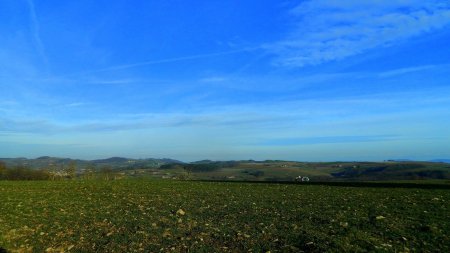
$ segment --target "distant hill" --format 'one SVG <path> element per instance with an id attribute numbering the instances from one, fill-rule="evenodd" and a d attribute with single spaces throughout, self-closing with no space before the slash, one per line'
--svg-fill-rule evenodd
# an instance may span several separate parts
<path id="1" fill-rule="evenodd" d="M 112 158 L 102 159 L 93 160 L 90 162 L 97 163 L 123 163 L 128 161 L 132 159 L 129 159 L 121 157 L 110 157 Z"/>
<path id="2" fill-rule="evenodd" d="M 180 161 L 166 158 L 160 159 L 151 158 L 143 159 L 134 159 L 119 157 L 113 157 L 105 159 L 87 160 L 64 158 L 46 156 L 42 156 L 35 159 L 19 158 L 0 158 L 0 161 L 3 161 L 7 167 L 24 166 L 32 169 L 51 168 L 59 169 L 73 162 L 76 163 L 77 170 L 82 170 L 88 166 L 94 166 L 98 168 L 105 167 L 109 167 L 116 170 L 136 169 L 145 168 L 157 168 L 164 164 L 175 163 L 183 163 Z"/>
<path id="3" fill-rule="evenodd" d="M 387 181 L 410 180 L 450 180 L 450 165 L 445 163 L 427 162 L 405 160 L 399 161 L 389 160 L 385 162 L 301 162 L 273 160 L 259 161 L 218 161 L 203 160 L 182 165 L 178 164 L 168 164 L 160 167 L 159 173 L 166 173 L 165 176 L 170 175 L 175 178 L 184 173 L 188 173 L 190 179 L 215 180 L 261 181 L 292 181 L 299 176 L 304 177 L 308 177 L 312 182 L 317 181 Z"/>
<path id="4" fill-rule="evenodd" d="M 432 160 L 429 161 L 431 162 L 446 163 L 450 163 L 450 159 L 434 159 Z"/>
<path id="5" fill-rule="evenodd" d="M 427 162 L 444 163 L 450 163 L 450 159 L 434 159 L 426 161 Z M 415 162 L 414 160 L 408 159 L 391 159 L 386 161 L 397 162 Z"/>
<path id="6" fill-rule="evenodd" d="M 101 170 L 107 167 L 130 177 L 142 176 L 161 178 L 180 178 L 208 180 L 231 180 L 254 181 L 293 181 L 297 176 L 307 177 L 312 181 L 387 181 L 437 179 L 450 180 L 450 164 L 448 159 L 437 159 L 429 162 L 404 160 L 399 161 L 389 160 L 382 162 L 300 162 L 275 160 L 257 161 L 251 160 L 229 161 L 221 161 L 203 160 L 189 163 L 167 158 L 157 159 L 153 158 L 141 159 L 133 159 L 121 157 L 112 157 L 104 159 L 86 160 L 42 156 L 35 159 L 19 158 L 0 158 L 8 167 L 23 166 L 33 169 L 39 169 L 43 168 L 55 170 L 62 170 L 70 164 L 75 163 L 78 171 L 83 172 L 86 168 Z"/>

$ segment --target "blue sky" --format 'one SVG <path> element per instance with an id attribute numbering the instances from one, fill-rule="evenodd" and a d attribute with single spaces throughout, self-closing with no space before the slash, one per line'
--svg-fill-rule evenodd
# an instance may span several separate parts
<path id="1" fill-rule="evenodd" d="M 136 158 L 167 157 L 188 161 L 204 159 L 224 160 L 235 159 L 281 159 L 311 161 L 352 160 L 377 160 L 404 158 L 423 160 L 450 157 L 450 1 L 433 0 L 301 1 L 106 1 L 67 1 L 1 0 L 0 8 L 0 157 L 36 157 L 44 155 L 89 159 L 122 156 Z"/>

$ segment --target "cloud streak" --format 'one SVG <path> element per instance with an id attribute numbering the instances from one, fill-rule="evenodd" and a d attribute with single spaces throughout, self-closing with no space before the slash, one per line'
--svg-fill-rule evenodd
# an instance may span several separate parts
<path id="1" fill-rule="evenodd" d="M 181 113 L 163 114 L 142 114 L 123 116 L 118 116 L 118 120 L 102 121 L 87 121 L 79 123 L 64 123 L 46 119 L 34 119 L 30 120 L 26 119 L 19 120 L 15 120 L 4 118 L 0 118 L 0 133 L 4 132 L 13 133 L 35 133 L 46 134 L 67 133 L 82 132 L 86 133 L 93 132 L 138 130 L 164 128 L 178 128 L 201 127 L 249 127 L 277 121 L 288 117 L 285 115 L 268 115 L 252 113 L 243 113 L 224 112 L 220 113 L 182 114 Z M 73 107 L 82 106 L 82 103 L 73 103 L 66 106 Z"/>
<path id="2" fill-rule="evenodd" d="M 434 89 L 430 91 L 374 94 L 366 97 L 343 97 L 316 99 L 287 100 L 283 102 L 273 103 L 264 103 L 258 102 L 245 104 L 211 106 L 195 112 L 183 112 L 137 113 L 112 114 L 92 110 L 90 119 L 86 118 L 74 118 L 69 120 L 64 116 L 69 112 L 83 108 L 90 108 L 95 106 L 89 102 L 77 101 L 57 105 L 63 109 L 64 114 L 59 117 L 34 117 L 30 114 L 18 116 L 23 109 L 15 106 L 0 117 L 0 132 L 52 134 L 65 133 L 90 133 L 124 131 L 169 129 L 183 131 L 187 129 L 200 128 L 215 129 L 220 132 L 224 129 L 269 131 L 267 129 L 289 129 L 295 131 L 302 128 L 312 129 L 317 126 L 328 126 L 332 123 L 335 130 L 338 124 L 346 128 L 350 128 L 355 124 L 377 122 L 391 121 L 396 120 L 400 117 L 409 117 L 413 115 L 422 115 L 421 117 L 436 115 L 445 118 L 448 113 L 434 110 L 430 110 L 430 106 L 438 105 L 444 109 L 449 103 L 450 99 L 444 95 L 448 93 L 448 88 Z M 54 109 L 36 114 L 54 115 Z M 370 109 L 370 118 L 366 113 Z"/>
<path id="3" fill-rule="evenodd" d="M 411 67 L 396 69 L 388 71 L 383 72 L 378 75 L 381 77 L 391 77 L 406 74 L 410 73 L 423 71 L 431 69 L 437 67 L 434 65 L 425 65 L 423 66 L 419 66 Z"/>
<path id="4" fill-rule="evenodd" d="M 260 145 L 276 146 L 297 145 L 322 144 L 352 143 L 371 142 L 380 142 L 397 140 L 400 137 L 396 135 L 357 135 L 353 136 L 325 136 L 305 137 L 293 138 L 271 139 L 257 144 Z"/>
<path id="5" fill-rule="evenodd" d="M 40 34 L 40 28 L 39 23 L 36 12 L 35 6 L 33 0 L 27 0 L 28 5 L 31 24 L 31 29 L 34 43 L 38 54 L 41 58 L 46 67 L 47 65 L 48 67 L 48 58 L 46 54 L 45 50 Z"/>
<path id="6" fill-rule="evenodd" d="M 206 54 L 201 54 L 178 57 L 157 60 L 153 60 L 121 65 L 112 66 L 108 67 L 87 72 L 86 74 L 105 72 L 118 70 L 122 70 L 151 65 L 179 62 L 184 61 L 201 59 L 234 54 L 253 51 L 256 50 L 261 49 L 261 47 L 250 47 L 246 48 L 228 51 L 219 52 Z"/>
<path id="7" fill-rule="evenodd" d="M 374 48 L 391 46 L 411 38 L 446 27 L 450 24 L 450 4 L 446 1 L 424 1 L 384 0 L 354 1 L 346 0 L 340 1 L 316 0 L 314 1 L 305 1 L 294 8 L 291 12 L 294 22 L 294 29 L 286 39 L 266 46 L 268 50 L 277 55 L 276 64 L 284 66 L 297 67 L 316 65 L 327 62 L 339 60 L 366 52 Z"/>

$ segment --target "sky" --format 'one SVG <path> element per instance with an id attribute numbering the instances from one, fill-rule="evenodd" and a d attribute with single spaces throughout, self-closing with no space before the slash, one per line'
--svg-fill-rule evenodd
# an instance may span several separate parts
<path id="1" fill-rule="evenodd" d="M 192 1 L 170 0 L 135 1 L 118 0 L 78 1 L 0 0 L 0 157 L 28 157 L 51 156 L 90 159 L 118 156 L 134 158 L 171 158 L 185 161 L 210 160 L 275 159 L 306 161 L 380 161 L 388 159 L 404 159 L 425 160 L 450 157 L 450 0 L 376 0 L 234 1 Z"/>

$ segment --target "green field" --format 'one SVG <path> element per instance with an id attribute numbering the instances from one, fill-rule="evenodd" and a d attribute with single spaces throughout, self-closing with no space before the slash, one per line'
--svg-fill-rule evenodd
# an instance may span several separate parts
<path id="1" fill-rule="evenodd" d="M 295 184 L 201 182 L 166 180 L 127 179 L 112 181 L 78 180 L 56 181 L 0 181 L 0 247 L 11 252 L 216 252 L 342 252 L 346 251 L 409 252 L 450 252 L 450 189 L 359 187 Z"/>

